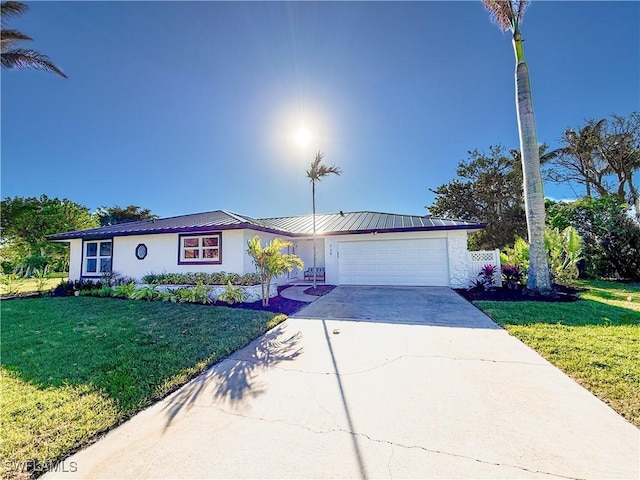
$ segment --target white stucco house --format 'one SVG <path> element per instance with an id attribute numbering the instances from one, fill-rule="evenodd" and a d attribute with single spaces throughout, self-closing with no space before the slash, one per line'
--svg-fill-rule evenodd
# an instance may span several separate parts
<path id="1" fill-rule="evenodd" d="M 312 215 L 258 219 L 222 210 L 147 221 L 140 221 L 52 235 L 49 240 L 70 243 L 70 279 L 98 278 L 108 271 L 138 279 L 148 273 L 225 272 L 242 274 L 256 271 L 251 259 L 246 253 L 247 241 L 257 234 L 265 244 L 277 236 L 291 241 L 290 253 L 298 255 L 305 262 L 305 269 L 313 265 Z M 326 283 L 338 285 L 403 285 L 465 287 L 468 283 L 467 253 L 467 235 L 483 228 L 483 224 L 425 216 L 415 216 L 362 211 L 316 215 L 317 247 L 316 266 L 324 269 Z M 303 278 L 303 271 L 293 271 L 288 278 Z"/>

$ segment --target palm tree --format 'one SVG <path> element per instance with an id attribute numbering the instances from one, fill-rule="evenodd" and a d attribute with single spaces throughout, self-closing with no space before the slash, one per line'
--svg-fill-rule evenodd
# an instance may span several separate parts
<path id="1" fill-rule="evenodd" d="M 20 15 L 24 14 L 29 8 L 26 4 L 16 1 L 5 1 L 0 4 L 0 19 L 2 26 L 0 34 L 0 55 L 3 68 L 12 69 L 27 69 L 25 68 L 39 69 L 55 73 L 67 79 L 67 77 L 48 57 L 32 49 L 14 48 L 16 44 L 21 41 L 28 41 L 33 40 L 29 36 L 17 30 L 5 28 L 5 21 L 8 17 Z"/>
<path id="2" fill-rule="evenodd" d="M 482 0 L 485 7 L 491 14 L 492 18 L 504 32 L 510 29 L 516 58 L 515 82 L 516 86 L 516 102 L 523 170 L 525 207 L 530 248 L 530 263 L 527 288 L 545 294 L 551 291 L 551 283 L 545 245 L 545 221 L 544 198 L 538 145 L 528 68 L 524 59 L 522 38 L 520 25 L 528 0 Z"/>
<path id="3" fill-rule="evenodd" d="M 312 197 L 313 219 L 313 287 L 316 288 L 316 217 L 315 194 L 315 184 L 327 175 L 332 174 L 341 175 L 341 169 L 337 166 L 326 166 L 322 164 L 323 156 L 323 152 L 318 152 L 314 160 L 311 165 L 310 169 L 306 171 L 306 175 L 310 180 L 312 184 Z"/>

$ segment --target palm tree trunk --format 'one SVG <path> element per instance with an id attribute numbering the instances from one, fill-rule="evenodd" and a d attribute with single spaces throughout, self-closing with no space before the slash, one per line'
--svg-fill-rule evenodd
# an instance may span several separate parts
<path id="1" fill-rule="evenodd" d="M 312 181 L 312 201 L 313 223 L 313 287 L 315 290 L 316 286 L 316 218 L 315 195 L 315 181 Z"/>
<path id="2" fill-rule="evenodd" d="M 540 166 L 539 152 L 533 107 L 528 68 L 523 56 L 522 39 L 520 32 L 516 27 L 513 37 L 513 41 L 517 64 L 515 73 L 516 89 L 516 101 L 522 163 L 523 171 L 525 207 L 530 248 L 530 263 L 527 286 L 530 289 L 545 294 L 551 290 L 551 283 L 545 245 L 545 213 L 543 187 Z"/>

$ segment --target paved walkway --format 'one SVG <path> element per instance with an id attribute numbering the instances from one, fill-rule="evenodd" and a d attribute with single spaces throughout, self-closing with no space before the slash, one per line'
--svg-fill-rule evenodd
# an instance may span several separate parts
<path id="1" fill-rule="evenodd" d="M 313 302 L 319 298 L 318 296 L 307 294 L 303 292 L 311 287 L 307 285 L 305 286 L 293 286 L 283 290 L 280 293 L 281 296 L 288 299 L 310 303 Z"/>
<path id="2" fill-rule="evenodd" d="M 639 431 L 611 409 L 452 292 L 426 317 L 411 306 L 418 296 L 426 306 L 434 291 L 430 289 L 396 289 L 392 293 L 374 289 L 351 290 L 339 287 L 297 314 L 176 392 L 65 461 L 75 463 L 76 473 L 49 474 L 49 478 L 508 478 L 616 478 L 635 479 L 639 477 Z M 316 317 L 320 308 L 330 312 L 348 295 L 353 295 L 367 318 L 344 320 Z M 431 315 L 450 308 L 469 318 L 451 318 L 452 326 L 432 325 L 445 322 L 446 311 L 431 322 Z M 378 308 L 380 321 L 371 306 L 381 295 L 387 298 Z"/>

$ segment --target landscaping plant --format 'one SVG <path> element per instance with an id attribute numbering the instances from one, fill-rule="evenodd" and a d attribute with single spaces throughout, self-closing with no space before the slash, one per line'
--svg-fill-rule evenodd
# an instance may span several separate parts
<path id="1" fill-rule="evenodd" d="M 294 266 L 300 269 L 304 268 L 304 263 L 300 258 L 293 254 L 286 254 L 282 253 L 283 249 L 291 245 L 291 242 L 283 240 L 279 238 L 274 238 L 270 243 L 263 247 L 259 236 L 254 236 L 248 243 L 247 253 L 251 256 L 261 278 L 261 284 L 262 306 L 268 306 L 272 279 L 287 272 L 291 272 Z"/>
<path id="2" fill-rule="evenodd" d="M 218 300 L 223 301 L 229 304 L 232 304 L 244 301 L 246 295 L 244 290 L 240 288 L 234 288 L 231 283 L 231 281 L 228 281 L 226 290 L 218 296 Z"/>
<path id="3" fill-rule="evenodd" d="M 511 265 L 507 264 L 502 266 L 502 273 L 503 285 L 508 289 L 512 290 L 518 288 L 519 285 L 522 285 L 523 279 L 523 275 L 521 269 L 516 265 Z"/>
<path id="4" fill-rule="evenodd" d="M 495 279 L 496 267 L 490 264 L 486 264 L 481 270 L 478 275 L 485 289 L 489 289 L 495 286 Z"/>
<path id="5" fill-rule="evenodd" d="M 570 226 L 561 231 L 557 228 L 547 228 L 545 238 L 551 273 L 555 281 L 562 284 L 571 285 L 578 277 L 579 272 L 577 266 L 578 263 L 582 258 L 583 241 L 575 228 Z"/>

